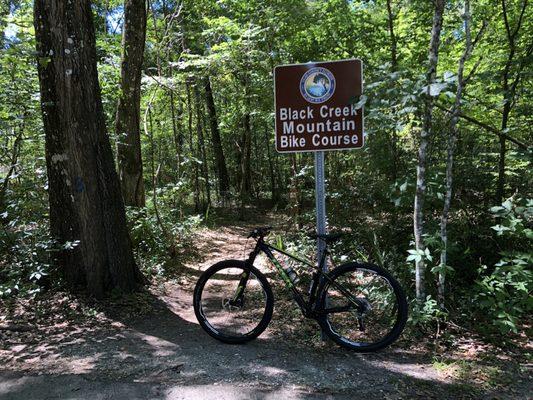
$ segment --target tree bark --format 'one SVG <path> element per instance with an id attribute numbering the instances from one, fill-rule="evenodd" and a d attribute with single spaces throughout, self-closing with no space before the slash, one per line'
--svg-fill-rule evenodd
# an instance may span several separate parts
<path id="1" fill-rule="evenodd" d="M 143 170 L 141 152 L 140 125 L 141 78 L 146 29 L 146 6 L 144 0 L 124 0 L 124 20 L 122 44 L 121 79 L 121 91 L 118 104 L 115 125 L 116 133 L 118 138 L 117 147 L 117 152 L 119 175 L 125 205 L 140 207 L 145 206 L 145 194 L 143 178 Z"/>
<path id="2" fill-rule="evenodd" d="M 25 111 L 23 115 L 22 121 L 17 133 L 16 127 L 12 127 L 12 131 L 14 139 L 10 159 L 9 168 L 5 176 L 1 181 L 0 190 L 0 210 L 5 210 L 6 208 L 5 199 L 11 177 L 17 168 L 19 155 L 20 155 L 25 127 L 27 112 Z M 0 221 L 4 222 L 5 219 L 0 215 Z M 6 142 L 6 147 L 9 142 L 8 138 Z"/>
<path id="3" fill-rule="evenodd" d="M 495 199 L 496 204 L 501 204 L 503 200 L 505 189 L 505 175 L 506 141 L 505 137 L 500 135 L 499 140 L 498 172 L 498 176 L 496 192 Z M 507 121 L 508 117 L 503 119 L 502 120 L 502 130 L 506 129 Z"/>
<path id="4" fill-rule="evenodd" d="M 274 169 L 270 147 L 271 146 L 269 138 L 269 131 L 268 126 L 265 126 L 265 139 L 267 158 L 268 163 L 269 167 L 270 182 L 271 194 L 271 200 L 273 205 L 275 205 L 279 202 L 280 198 L 279 191 L 276 184 L 276 177 Z"/>
<path id="5" fill-rule="evenodd" d="M 240 167 L 241 177 L 240 188 L 241 202 L 243 203 L 247 202 L 250 197 L 251 189 L 251 167 L 250 163 L 251 157 L 251 117 L 248 110 L 244 116 L 243 125 L 243 132 L 241 140 L 241 148 Z"/>
<path id="6" fill-rule="evenodd" d="M 0 4 L 0 49 L 4 47 L 4 33 L 7 23 L 7 17 L 9 16 L 11 5 L 11 1 L 5 1 Z"/>
<path id="7" fill-rule="evenodd" d="M 516 90 L 521 77 L 523 67 L 526 63 L 521 62 L 515 73 L 515 78 L 511 84 L 511 68 L 513 64 L 517 50 L 517 38 L 520 31 L 527 6 L 529 0 L 522 0 L 519 17 L 514 29 L 512 29 L 510 24 L 506 0 L 501 0 L 502 11 L 509 50 L 508 56 L 506 62 L 502 76 L 502 84 L 504 105 L 502 115 L 501 128 L 501 132 L 505 133 L 507 129 L 510 114 L 514 105 Z M 506 138 L 500 134 L 499 142 L 498 178 L 495 199 L 497 204 L 501 204 L 505 195 L 505 168 L 506 146 Z M 525 55 L 526 60 L 531 54 L 533 46 L 531 43 Z"/>
<path id="8" fill-rule="evenodd" d="M 183 147 L 183 136 L 181 130 L 181 126 L 178 126 L 179 118 L 181 119 L 182 115 L 182 111 L 181 106 L 176 113 L 176 109 L 174 91 L 170 90 L 169 92 L 170 96 L 169 103 L 170 101 L 170 106 L 172 122 L 172 126 L 174 146 L 176 165 L 176 173 L 177 179 L 181 179 L 181 154 Z"/>
<path id="9" fill-rule="evenodd" d="M 301 224 L 300 217 L 302 212 L 302 208 L 301 199 L 302 199 L 298 175 L 298 152 L 290 154 L 291 167 L 290 171 L 291 175 L 290 182 L 290 191 L 289 195 L 290 209 L 290 213 L 294 224 L 298 227 L 296 228 L 301 228 Z"/>
<path id="10" fill-rule="evenodd" d="M 426 187 L 427 150 L 429 137 L 432 129 L 432 120 L 433 100 L 430 94 L 430 86 L 435 80 L 438 61 L 438 53 L 440 42 L 440 35 L 442 27 L 445 0 L 435 0 L 435 5 L 429 51 L 429 66 L 427 74 L 427 92 L 425 98 L 425 109 L 418 154 L 417 177 L 413 216 L 415 244 L 416 250 L 420 252 L 425 250 L 425 245 L 423 239 L 424 230 L 423 226 L 424 218 L 424 210 L 423 210 Z M 426 297 L 425 280 L 425 271 L 426 267 L 424 257 L 416 262 L 415 270 L 416 280 L 416 296 L 419 301 L 423 301 Z"/>
<path id="11" fill-rule="evenodd" d="M 192 84 L 192 80 L 188 79 L 186 83 L 187 104 L 188 114 L 188 127 L 189 141 L 190 157 L 195 159 L 196 153 L 194 145 L 193 132 L 193 114 L 190 85 Z M 193 169 L 194 189 L 194 196 L 195 212 L 198 212 L 200 208 L 200 199 L 199 176 L 199 172 L 198 163 L 194 161 Z"/>
<path id="12" fill-rule="evenodd" d="M 91 294 L 101 298 L 109 289 L 119 289 L 125 292 L 134 291 L 142 281 L 142 277 L 134 261 L 120 186 L 106 129 L 97 72 L 94 28 L 90 0 L 69 1 L 65 0 L 36 0 L 34 4 L 34 24 L 36 33 L 37 51 L 41 60 L 38 64 L 49 190 L 51 233 L 62 247 L 57 253 L 57 261 L 69 284 L 85 286 Z"/>
<path id="13" fill-rule="evenodd" d="M 458 133 L 458 123 L 461 111 L 461 103 L 466 83 L 464 77 L 464 72 L 465 64 L 472 52 L 470 1 L 465 0 L 464 5 L 464 11 L 462 17 L 464 21 L 465 43 L 464 51 L 458 62 L 457 79 L 457 87 L 450 125 L 450 131 L 447 142 L 446 178 L 444 203 L 441 216 L 440 229 L 442 248 L 440 256 L 440 261 L 438 277 L 438 302 L 441 309 L 444 309 L 445 297 L 445 291 L 446 269 L 448 262 L 447 258 L 448 236 L 447 227 L 453 192 L 453 173 L 454 155 Z"/>
<path id="14" fill-rule="evenodd" d="M 211 85 L 209 77 L 204 77 L 204 84 L 206 100 L 210 126 L 211 140 L 215 157 L 216 169 L 218 180 L 220 197 L 223 199 L 227 198 L 229 194 L 229 178 L 219 130 L 216 110 Z"/>
<path id="15" fill-rule="evenodd" d="M 390 40 L 391 62 L 391 67 L 394 72 L 397 68 L 398 64 L 397 53 L 397 39 L 394 30 L 394 14 L 392 10 L 392 0 L 387 0 L 386 2 L 388 21 L 388 27 Z"/>
<path id="16" fill-rule="evenodd" d="M 398 66 L 397 47 L 397 38 L 394 29 L 394 20 L 395 16 L 392 9 L 392 0 L 386 0 L 387 14 L 387 18 L 390 43 L 390 51 L 391 71 L 397 71 Z M 389 141 L 392 160 L 390 174 L 393 181 L 397 181 L 398 161 L 398 137 L 395 125 L 391 130 L 391 133 L 389 137 Z M 396 218 L 396 214 L 392 215 Z"/>
<path id="17" fill-rule="evenodd" d="M 198 141 L 197 145 L 198 149 L 198 155 L 201 160 L 201 167 L 202 177 L 204 181 L 204 185 L 206 197 L 206 200 L 204 206 L 204 211 L 210 206 L 211 202 L 211 196 L 209 178 L 209 173 L 206 154 L 204 135 L 204 123 L 202 116 L 204 111 L 200 99 L 201 97 L 198 85 L 195 85 L 194 90 L 195 97 L 196 119 Z"/>

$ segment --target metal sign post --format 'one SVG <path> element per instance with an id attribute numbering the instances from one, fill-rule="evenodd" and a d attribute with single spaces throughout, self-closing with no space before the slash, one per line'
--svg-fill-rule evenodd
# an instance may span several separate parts
<path id="1" fill-rule="evenodd" d="M 319 151 L 315 153 L 314 169 L 315 167 L 315 198 L 316 210 L 317 234 L 321 235 L 326 233 L 326 220 L 325 197 L 325 187 L 324 164 L 324 151 Z M 317 261 L 320 262 L 325 248 L 325 243 L 321 240 L 317 240 Z M 324 272 L 328 271 L 326 264 L 324 267 Z"/>
<path id="2" fill-rule="evenodd" d="M 318 235 L 326 234 L 326 219 L 325 196 L 325 176 L 324 169 L 325 171 L 324 158 L 324 151 L 318 151 L 314 153 L 315 185 L 315 198 L 316 210 L 317 232 Z M 325 249 L 325 245 L 324 241 L 317 238 L 317 266 L 320 267 L 320 260 L 321 260 Z M 322 268 L 323 272 L 327 272 L 328 268 L 326 261 Z M 326 335 L 322 330 L 321 335 L 322 340 L 326 340 Z"/>

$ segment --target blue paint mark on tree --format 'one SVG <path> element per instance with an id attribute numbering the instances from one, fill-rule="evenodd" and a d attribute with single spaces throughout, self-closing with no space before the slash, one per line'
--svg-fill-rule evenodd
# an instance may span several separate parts
<path id="1" fill-rule="evenodd" d="M 82 178 L 80 177 L 76 177 L 75 182 L 75 188 L 76 192 L 80 193 L 84 191 L 85 190 L 85 186 Z"/>

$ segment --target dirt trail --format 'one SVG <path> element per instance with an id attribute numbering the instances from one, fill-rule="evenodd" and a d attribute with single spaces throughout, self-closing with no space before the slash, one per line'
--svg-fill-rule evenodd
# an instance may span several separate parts
<path id="1" fill-rule="evenodd" d="M 212 339 L 201 330 L 194 316 L 191 303 L 193 286 L 198 274 L 216 261 L 228 258 L 242 258 L 246 241 L 243 236 L 251 227 L 240 225 L 199 231 L 196 241 L 200 257 L 186 264 L 187 275 L 178 281 L 168 282 L 153 288 L 149 299 L 153 311 L 141 317 L 105 315 L 98 325 L 40 326 L 26 342 L 23 336 L 0 337 L 0 400 L 65 399 L 334 399 L 486 398 L 492 394 L 474 385 L 454 382 L 448 374 L 436 370 L 427 356 L 412 350 L 395 347 L 377 354 L 360 355 L 343 350 L 331 343 L 314 340 L 308 345 L 299 338 L 299 328 L 305 326 L 316 329 L 297 314 L 287 315 L 287 310 L 277 306 L 273 324 L 259 339 L 245 345 L 224 345 Z M 287 328 L 284 332 L 276 328 L 275 320 L 282 315 Z M 508 392 L 497 398 L 518 398 Z"/>

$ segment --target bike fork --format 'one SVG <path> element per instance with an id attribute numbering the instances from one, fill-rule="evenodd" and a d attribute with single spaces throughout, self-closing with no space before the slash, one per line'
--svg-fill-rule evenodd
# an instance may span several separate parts
<path id="1" fill-rule="evenodd" d="M 232 300 L 235 302 L 239 300 L 242 296 L 246 287 L 246 285 L 250 275 L 250 272 L 245 270 L 241 275 L 241 277 L 234 296 Z M 258 253 L 258 249 L 256 247 L 249 255 L 248 259 L 246 261 L 246 265 L 250 267 L 254 265 L 253 264 Z"/>

